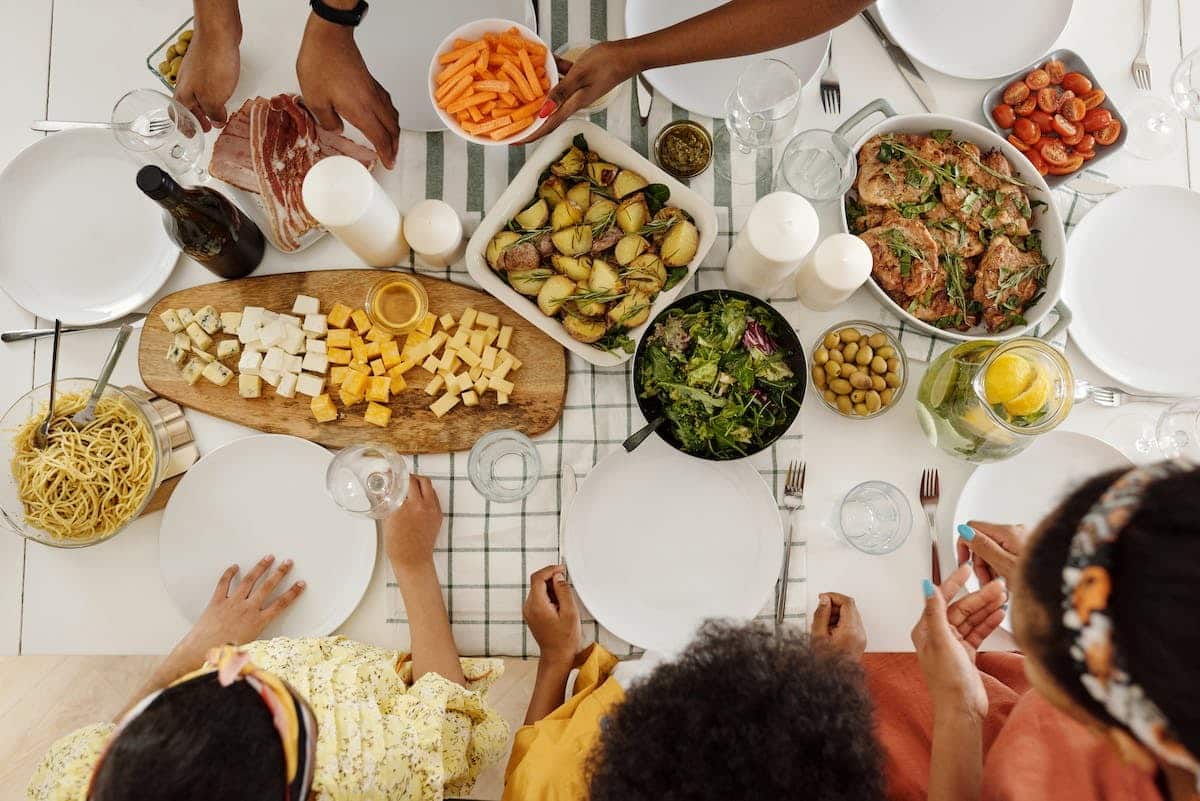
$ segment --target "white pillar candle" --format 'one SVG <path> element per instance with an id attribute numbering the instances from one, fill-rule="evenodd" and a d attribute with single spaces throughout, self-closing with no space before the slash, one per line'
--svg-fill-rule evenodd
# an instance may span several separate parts
<path id="1" fill-rule="evenodd" d="M 415 254 L 418 264 L 432 268 L 442 268 L 458 260 L 463 255 L 464 245 L 462 223 L 453 208 L 443 201 L 435 199 L 427 199 L 417 203 L 408 211 L 404 223 L 404 233 Z"/>
<path id="2" fill-rule="evenodd" d="M 316 163 L 304 177 L 302 196 L 305 207 L 316 220 L 371 267 L 390 267 L 399 265 L 409 255 L 409 248 L 404 238 L 401 214 L 395 204 L 361 163 L 347 156 L 330 156 Z"/>
<path id="3" fill-rule="evenodd" d="M 796 289 L 799 300 L 807 307 L 816 311 L 828 311 L 845 301 L 867 280 L 871 273 L 873 260 L 869 247 L 859 237 L 845 233 L 836 233 L 823 240 L 802 263 L 796 275 Z"/>
<path id="4" fill-rule="evenodd" d="M 752 209 L 743 228 L 738 234 L 729 252 L 725 267 L 725 279 L 730 288 L 752 294 L 765 299 L 793 274 L 816 242 L 819 232 L 819 220 L 815 210 L 805 198 L 790 192 L 775 192 L 762 197 Z"/>

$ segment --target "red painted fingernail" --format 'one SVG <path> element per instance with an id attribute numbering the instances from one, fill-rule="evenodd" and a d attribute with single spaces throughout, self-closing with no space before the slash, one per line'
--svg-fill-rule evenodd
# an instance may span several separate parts
<path id="1" fill-rule="evenodd" d="M 538 114 L 539 119 L 543 119 L 553 114 L 558 107 L 558 105 L 553 99 L 547 99 L 539 111 Z"/>

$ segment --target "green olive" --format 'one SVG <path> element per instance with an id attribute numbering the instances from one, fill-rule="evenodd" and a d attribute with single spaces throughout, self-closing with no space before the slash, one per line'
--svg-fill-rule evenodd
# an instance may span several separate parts
<path id="1" fill-rule="evenodd" d="M 868 338 L 868 342 L 873 348 L 878 349 L 888 344 L 888 336 L 884 333 L 880 332 L 872 335 Z"/>
<path id="2" fill-rule="evenodd" d="M 863 417 L 869 416 L 869 412 L 868 408 L 864 402 L 860 402 L 853 405 L 854 413 Z"/>
<path id="3" fill-rule="evenodd" d="M 829 359 L 829 350 L 823 346 L 821 346 L 816 351 L 814 355 L 814 364 L 819 366 L 825 364 Z"/>
<path id="4" fill-rule="evenodd" d="M 823 367 L 823 371 L 827 378 L 832 379 L 840 377 L 842 370 L 842 366 L 840 363 L 831 361 L 826 363 Z"/>
<path id="5" fill-rule="evenodd" d="M 173 71 L 178 71 L 183 60 L 181 55 L 176 55 L 171 60 L 171 67 Z"/>
<path id="6" fill-rule="evenodd" d="M 844 362 L 844 356 L 841 350 L 830 350 L 829 354 L 829 358 L 831 362 L 839 363 L 840 364 Z"/>
<path id="7" fill-rule="evenodd" d="M 872 388 L 877 391 L 881 392 L 887 388 L 887 385 L 883 375 L 876 374 L 871 376 Z"/>
<path id="8" fill-rule="evenodd" d="M 848 343 L 843 346 L 842 350 L 843 356 L 847 362 L 853 362 L 859 350 L 859 345 L 856 343 Z"/>
<path id="9" fill-rule="evenodd" d="M 877 374 L 883 374 L 887 372 L 887 364 L 884 358 L 877 355 L 871 360 L 870 367 L 871 371 Z"/>
<path id="10" fill-rule="evenodd" d="M 855 358 L 855 362 L 860 365 L 868 365 L 873 361 L 874 353 L 870 345 L 863 345 L 857 352 Z"/>
<path id="11" fill-rule="evenodd" d="M 169 61 L 175 57 L 179 52 L 174 44 L 168 46 L 164 54 L 164 58 Z"/>
<path id="12" fill-rule="evenodd" d="M 169 73 L 170 69 L 170 61 L 163 61 L 158 64 L 157 69 L 159 73 L 165 75 Z"/>
<path id="13" fill-rule="evenodd" d="M 826 389 L 828 378 L 824 370 L 817 369 L 813 371 L 812 375 L 814 384 L 816 385 L 818 389 Z"/>
<path id="14" fill-rule="evenodd" d="M 175 44 L 176 52 L 181 55 L 185 54 L 189 47 L 189 42 L 182 39 Z"/>
<path id="15" fill-rule="evenodd" d="M 866 392 L 861 389 L 855 389 L 850 394 L 851 401 L 856 404 L 865 402 Z"/>
<path id="16" fill-rule="evenodd" d="M 894 390 L 890 388 L 879 391 L 882 406 L 890 406 L 894 398 Z"/>
<path id="17" fill-rule="evenodd" d="M 885 381 L 889 387 L 894 389 L 899 387 L 901 384 L 901 380 L 899 375 L 893 372 L 888 372 L 884 377 Z"/>
<path id="18" fill-rule="evenodd" d="M 893 373 L 899 374 L 901 366 L 901 363 L 899 359 L 893 356 L 894 357 L 885 357 L 886 361 L 887 371 Z"/>
<path id="19" fill-rule="evenodd" d="M 895 349 L 889 345 L 875 349 L 876 355 L 888 359 L 895 356 Z"/>
<path id="20" fill-rule="evenodd" d="M 854 343 L 859 341 L 862 337 L 861 333 L 856 329 L 849 327 L 841 330 L 839 334 L 842 342 L 849 343 Z"/>
<path id="21" fill-rule="evenodd" d="M 866 393 L 865 403 L 867 408 L 871 413 L 877 411 L 881 408 L 882 402 L 880 393 L 873 390 Z"/>
<path id="22" fill-rule="evenodd" d="M 832 405 L 836 405 L 837 398 L 838 396 L 831 390 L 827 389 L 823 391 L 822 395 L 824 399 L 828 404 Z"/>
<path id="23" fill-rule="evenodd" d="M 182 32 L 179 36 L 179 41 L 185 41 L 190 42 L 193 37 L 193 30 L 189 29 Z"/>
<path id="24" fill-rule="evenodd" d="M 846 380 L 841 378 L 831 379 L 829 386 L 837 395 L 847 395 L 853 390 L 852 385 Z"/>
<path id="25" fill-rule="evenodd" d="M 855 372 L 848 379 L 853 387 L 860 390 L 868 389 L 872 386 L 872 382 L 870 376 L 863 372 Z"/>
<path id="26" fill-rule="evenodd" d="M 831 350 L 835 348 L 840 344 L 841 340 L 837 332 L 831 332 L 824 337 L 823 344 L 825 347 Z"/>
<path id="27" fill-rule="evenodd" d="M 844 414 L 851 414 L 853 406 L 848 396 L 842 395 L 836 397 L 836 404 L 839 411 Z"/>

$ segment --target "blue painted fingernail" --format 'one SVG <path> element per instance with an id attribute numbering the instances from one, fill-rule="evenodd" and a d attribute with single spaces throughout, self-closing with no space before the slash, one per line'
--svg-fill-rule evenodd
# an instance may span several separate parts
<path id="1" fill-rule="evenodd" d="M 933 597 L 935 590 L 934 586 L 931 580 L 925 578 L 922 582 L 922 588 L 924 596 L 927 599 Z"/>
<path id="2" fill-rule="evenodd" d="M 968 542 L 972 541 L 976 535 L 976 533 L 969 525 L 962 524 L 957 527 L 957 531 L 961 539 Z"/>

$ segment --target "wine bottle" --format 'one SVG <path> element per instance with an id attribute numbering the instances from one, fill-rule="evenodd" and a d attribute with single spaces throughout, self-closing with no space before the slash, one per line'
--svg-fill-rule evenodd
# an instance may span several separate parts
<path id="1" fill-rule="evenodd" d="M 260 228 L 229 200 L 217 191 L 206 187 L 183 188 L 158 166 L 146 165 L 137 172 L 137 188 L 164 208 L 163 222 L 168 235 L 188 255 L 222 278 L 233 279 L 244 277 L 252 273 L 262 260 L 265 248 L 265 240 Z"/>

